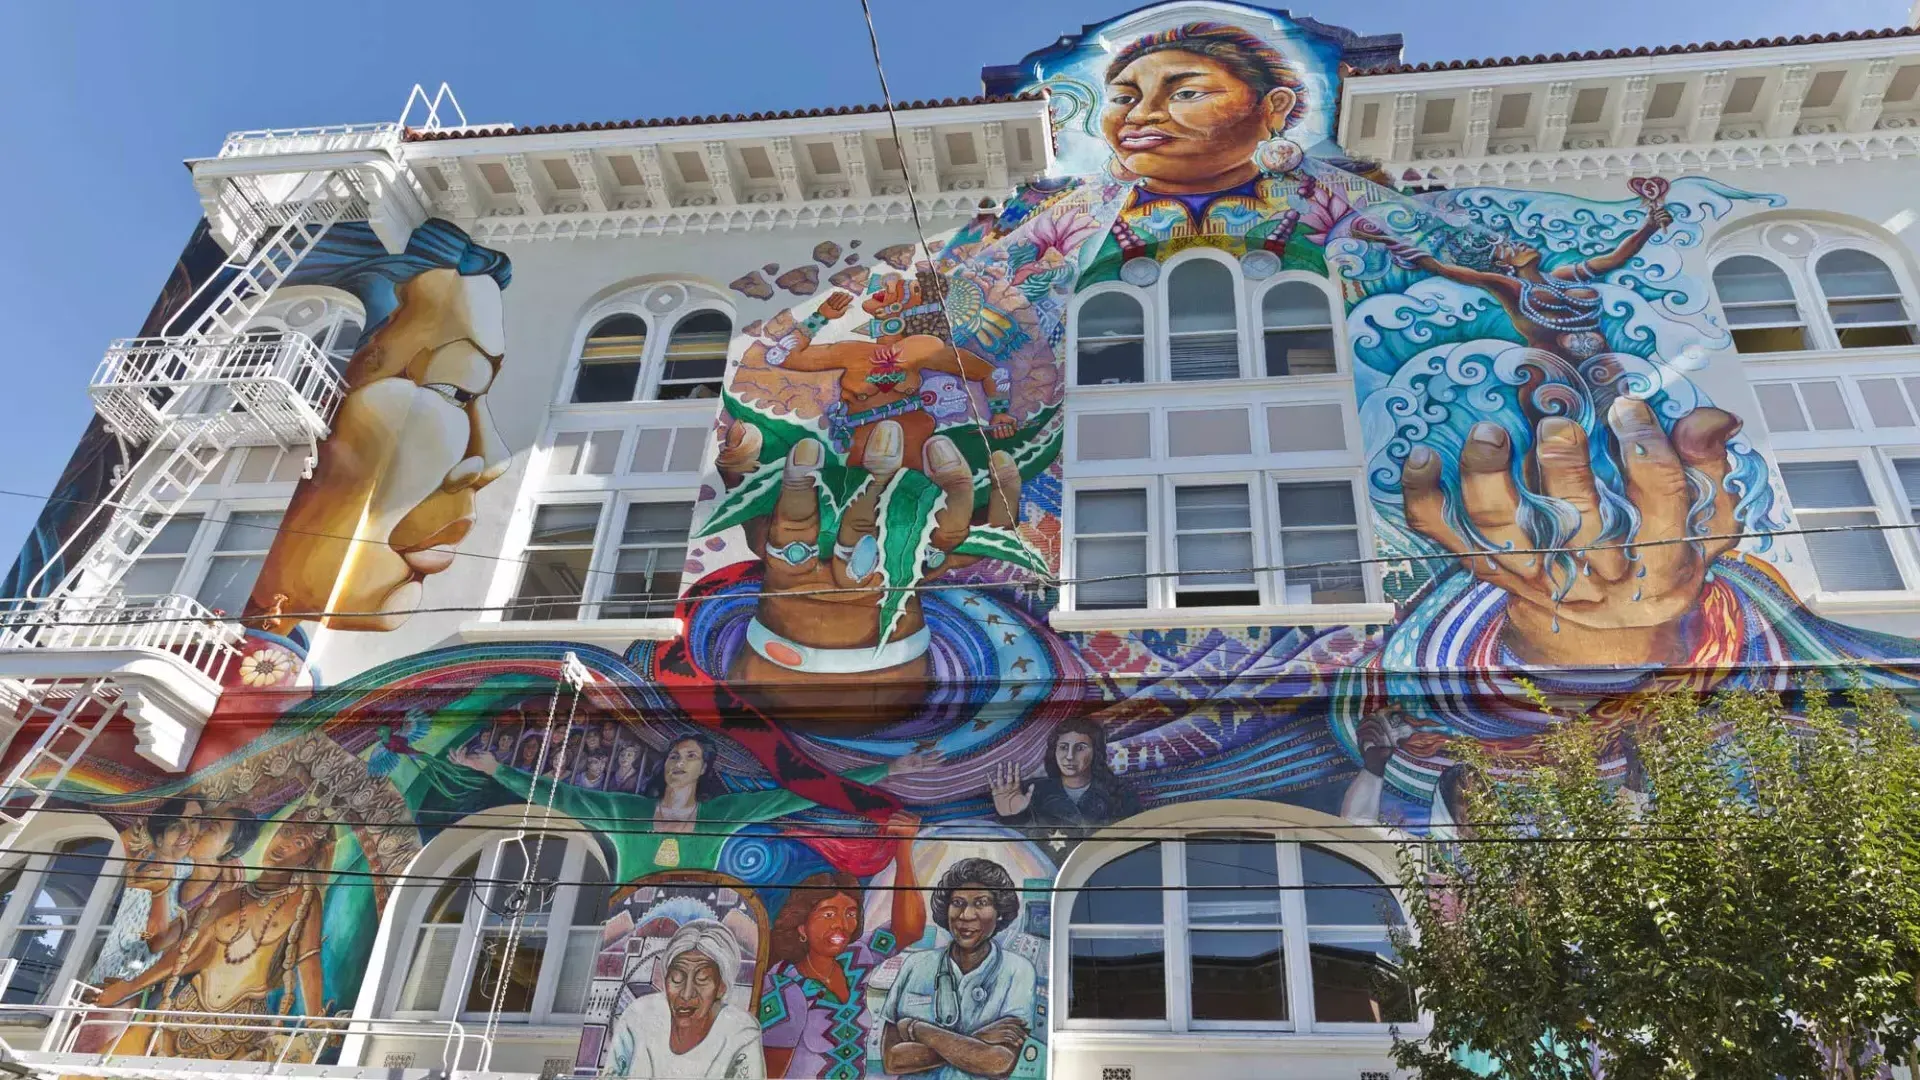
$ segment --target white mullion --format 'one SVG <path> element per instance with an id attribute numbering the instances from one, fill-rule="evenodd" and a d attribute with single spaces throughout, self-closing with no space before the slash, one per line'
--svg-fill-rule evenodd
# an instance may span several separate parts
<path id="1" fill-rule="evenodd" d="M 476 878 L 471 885 L 468 905 L 460 930 L 465 947 L 458 950 L 452 970 L 464 974 L 464 978 L 451 978 L 443 993 L 441 1015 L 457 1020 L 464 1012 L 465 1000 L 474 979 L 483 977 L 485 961 L 481 953 L 486 927 L 487 903 L 491 901 L 491 884 L 484 880 L 496 877 L 505 845 L 504 841 L 490 838 L 476 867 Z"/>
<path id="2" fill-rule="evenodd" d="M 601 606 L 610 587 L 612 565 L 617 559 L 619 531 L 623 527 L 625 508 L 632 498 L 625 492 L 616 492 L 601 496 L 598 502 L 599 510 L 577 617 L 588 620 L 598 618 Z"/>
<path id="3" fill-rule="evenodd" d="M 1284 957 L 1288 991 L 1288 1016 L 1294 1032 L 1311 1033 L 1314 1029 L 1312 999 L 1313 995 L 1307 925 L 1306 900 L 1298 842 L 1277 841 L 1277 866 L 1280 878 Z"/>
<path id="4" fill-rule="evenodd" d="M 123 889 L 124 876 L 109 878 L 104 873 L 96 877 L 88 899 L 70 932 L 75 936 L 55 984 L 60 987 L 85 976 L 75 968 L 84 961 L 85 954 L 91 950 L 93 939 L 99 930 L 104 909 Z M 106 856 L 110 860 L 115 854 L 116 843 L 110 846 Z"/>
<path id="5" fill-rule="evenodd" d="M 579 886 L 575 882 L 581 878 L 581 862 L 584 846 L 577 841 L 546 834 L 548 844 L 558 840 L 565 845 L 559 875 L 560 884 L 556 888 L 546 916 L 546 936 L 530 1019 L 534 1022 L 544 1022 L 549 1018 L 572 927 L 570 918 L 563 924 L 559 917 L 561 912 L 571 913 Z"/>
<path id="6" fill-rule="evenodd" d="M 1190 950 L 1188 940 L 1188 917 L 1184 867 L 1184 840 L 1161 841 L 1161 877 L 1164 885 L 1173 887 L 1163 888 L 1163 954 L 1166 958 L 1166 1014 L 1170 1029 L 1177 1033 L 1191 1031 Z"/>

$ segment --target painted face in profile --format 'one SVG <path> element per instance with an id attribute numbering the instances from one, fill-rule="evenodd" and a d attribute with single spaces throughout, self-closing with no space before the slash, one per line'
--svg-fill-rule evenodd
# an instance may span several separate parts
<path id="1" fill-rule="evenodd" d="M 280 611 L 338 611 L 325 621 L 330 628 L 390 631 L 422 602 L 424 578 L 448 569 L 475 519 L 475 493 L 503 473 L 510 460 L 487 408 L 487 396 L 505 355 L 500 288 L 493 279 L 436 268 L 399 285 L 399 307 L 363 343 L 346 370 L 347 391 L 319 454 L 314 476 L 297 490 L 253 592 L 249 613 L 271 611 L 281 595 Z"/>

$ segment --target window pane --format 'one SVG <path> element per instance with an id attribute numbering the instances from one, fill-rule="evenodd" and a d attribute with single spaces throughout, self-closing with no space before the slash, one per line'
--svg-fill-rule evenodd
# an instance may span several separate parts
<path id="1" fill-rule="evenodd" d="M 1253 582 L 1253 547 L 1251 534 L 1247 533 L 1184 535 L 1178 538 L 1179 582 L 1182 586 L 1198 586 L 1247 584 Z"/>
<path id="2" fill-rule="evenodd" d="M 1188 841 L 1186 845 L 1187 919 L 1194 924 L 1278 925 L 1282 916 L 1275 842 L 1266 838 Z"/>
<path id="3" fill-rule="evenodd" d="M 1779 468 L 1790 499 L 1798 509 L 1850 508 L 1871 507 L 1874 501 L 1857 463 L 1850 461 L 1819 462 L 1782 463 Z"/>
<path id="4" fill-rule="evenodd" d="M 1312 926 L 1401 925 L 1404 920 L 1390 890 L 1374 875 L 1351 860 L 1314 846 L 1303 846 L 1300 850 L 1308 920 Z"/>
<path id="5" fill-rule="evenodd" d="M 1345 940 L 1345 936 L 1309 932 L 1310 966 L 1314 991 L 1315 1020 L 1322 1022 L 1375 1023 L 1409 1022 L 1414 1019 L 1413 1000 L 1402 975 L 1402 967 L 1396 952 L 1384 936 L 1362 940 Z"/>
<path id="6" fill-rule="evenodd" d="M 1217 333 L 1171 337 L 1169 344 L 1172 380 L 1179 381 L 1215 380 L 1236 378 L 1239 374 L 1239 343 L 1237 334 Z"/>
<path id="7" fill-rule="evenodd" d="M 1175 503 L 1177 529 L 1183 531 L 1209 529 L 1249 529 L 1251 525 L 1248 491 L 1245 485 L 1190 485 L 1176 488 Z"/>
<path id="8" fill-rule="evenodd" d="M 1148 527 L 1147 495 L 1144 490 L 1119 490 L 1115 491 L 1082 491 L 1075 494 L 1075 529 L 1078 534 L 1101 533 L 1145 533 Z"/>
<path id="9" fill-rule="evenodd" d="M 572 400 L 577 403 L 630 401 L 635 395 L 646 339 L 646 324 L 638 316 L 622 314 L 605 319 L 593 329 L 585 345 L 575 383 Z"/>
<path id="10" fill-rule="evenodd" d="M 1095 578 L 1119 575 L 1144 575 L 1147 570 L 1147 541 L 1145 537 L 1116 537 L 1112 538 L 1081 538 L 1076 541 L 1075 578 Z M 1103 581 L 1083 581 L 1076 586 L 1076 607 L 1082 609 L 1146 607 L 1148 602 L 1148 579 L 1143 576 L 1132 576 Z"/>
<path id="11" fill-rule="evenodd" d="M 471 880 L 477 873 L 479 858 L 477 854 L 467 860 L 448 877 L 457 879 L 443 883 L 428 906 L 423 922 L 436 924 L 459 924 L 464 920 L 472 888 Z"/>
<path id="12" fill-rule="evenodd" d="M 1283 603 L 1365 603 L 1363 568 L 1356 562 L 1361 557 L 1358 529 L 1320 529 L 1305 531 L 1291 531 L 1283 529 L 1280 534 L 1279 562 L 1285 566 Z M 1337 565 L 1296 568 L 1300 564 L 1345 563 Z"/>
<path id="13" fill-rule="evenodd" d="M 568 933 L 551 1009 L 553 1013 L 568 1014 L 584 1013 L 593 975 L 594 962 L 599 946 L 600 933 L 597 927 L 572 930 Z"/>
<path id="14" fill-rule="evenodd" d="M 209 560 L 207 572 L 195 597 L 209 609 L 232 614 L 244 611 L 252 588 L 264 564 L 265 554 L 238 556 L 219 556 Z"/>
<path id="15" fill-rule="evenodd" d="M 679 596 L 685 552 L 677 545 L 670 549 L 657 547 L 624 549 L 618 553 L 611 588 L 600 612 L 606 618 L 643 618 L 670 614 Z"/>
<path id="16" fill-rule="evenodd" d="M 1763 304 L 1732 306 L 1726 308 L 1727 321 L 1732 327 L 1751 326 L 1772 326 L 1799 324 L 1798 308 L 1789 304 Z"/>
<path id="17" fill-rule="evenodd" d="M 1166 1015 L 1165 989 L 1166 970 L 1163 934 L 1156 929 L 1147 932 L 1115 935 L 1095 934 L 1079 930 L 1069 930 L 1069 1016 L 1085 1019 L 1163 1019 Z"/>
<path id="18" fill-rule="evenodd" d="M 1077 381 L 1079 385 L 1106 385 L 1139 383 L 1145 381 L 1145 348 L 1143 339 L 1122 339 L 1087 341 L 1083 339 L 1078 346 Z"/>
<path id="19" fill-rule="evenodd" d="M 521 619 L 570 619 L 578 617 L 580 603 L 583 598 L 592 552 L 590 548 L 567 548 L 551 550 L 531 550 L 527 552 L 521 582 L 507 617 Z"/>
<path id="20" fill-rule="evenodd" d="M 73 929 L 36 929 L 23 925 L 15 935 L 9 955 L 17 962 L 13 977 L 0 1001 L 10 1004 L 44 1004 L 51 1001 L 56 991 L 56 983 L 75 934 Z"/>
<path id="21" fill-rule="evenodd" d="M 1077 328 L 1078 338 L 1084 344 L 1090 339 L 1109 336 L 1139 337 L 1144 335 L 1144 318 L 1141 306 L 1134 298 L 1120 293 L 1111 292 L 1098 295 L 1088 300 L 1079 310 Z"/>
<path id="22" fill-rule="evenodd" d="M 216 545 L 216 552 L 264 552 L 271 548 L 284 513 L 280 510 L 261 511 L 237 511 L 229 513 Z"/>
<path id="23" fill-rule="evenodd" d="M 184 558 L 173 556 L 154 557 L 145 556 L 138 560 L 123 574 L 119 583 L 119 589 L 122 594 L 133 597 L 157 596 L 174 592 L 181 572 L 185 564 Z"/>
<path id="24" fill-rule="evenodd" d="M 1914 343 L 1913 327 L 1905 325 L 1867 327 L 1838 327 L 1838 339 L 1842 348 L 1875 348 L 1905 346 Z"/>
<path id="25" fill-rule="evenodd" d="M 1900 299 L 1886 299 L 1844 300 L 1829 303 L 1829 311 L 1836 325 L 1904 323 L 1907 317 L 1904 305 Z"/>
<path id="26" fill-rule="evenodd" d="M 1874 256 L 1860 250 L 1845 249 L 1829 252 L 1818 260 L 1815 272 L 1822 291 L 1828 298 L 1871 296 L 1898 296 L 1901 291 L 1896 279 L 1886 264 Z"/>
<path id="27" fill-rule="evenodd" d="M 1896 459 L 1894 466 L 1908 507 L 1920 507 L 1920 458 Z"/>
<path id="28" fill-rule="evenodd" d="M 172 515 L 159 530 L 143 554 L 148 556 L 167 555 L 181 555 L 187 552 L 203 520 L 203 515 L 196 513 Z"/>
<path id="29" fill-rule="evenodd" d="M 688 503 L 638 502 L 630 505 L 626 514 L 621 540 L 621 545 L 669 544 L 684 547 L 690 530 L 692 505 Z"/>
<path id="30" fill-rule="evenodd" d="M 421 928 L 400 997 L 399 1009 L 428 1011 L 439 1009 L 443 992 L 452 975 L 452 970 L 460 939 L 459 928 L 455 926 L 429 925 Z"/>
<path id="31" fill-rule="evenodd" d="M 1766 329 L 1733 329 L 1732 335 L 1736 351 L 1743 354 L 1755 354 L 1804 350 L 1808 348 L 1804 327 L 1793 327 Z"/>
<path id="32" fill-rule="evenodd" d="M 1110 861 L 1093 872 L 1075 898 L 1070 920 L 1074 925 L 1162 925 L 1164 918 L 1161 891 L 1161 850 L 1157 844 L 1149 844 Z"/>
<path id="33" fill-rule="evenodd" d="M 1808 425 L 1797 396 L 1791 384 L 1781 383 L 1764 384 L 1755 384 L 1753 388 L 1769 427 L 1778 432 L 1802 432 L 1808 430 Z"/>
<path id="34" fill-rule="evenodd" d="M 1357 523 L 1351 484 L 1335 481 L 1314 483 L 1284 483 L 1277 486 L 1278 502 L 1282 527 L 1352 525 Z"/>
<path id="35" fill-rule="evenodd" d="M 1776 265 L 1759 256 L 1740 255 L 1728 259 L 1718 265 L 1713 272 L 1714 286 L 1723 304 L 1771 302 L 1793 303 L 1795 299 L 1792 287 L 1784 272 Z"/>
<path id="36" fill-rule="evenodd" d="M 731 320 L 721 312 L 706 311 L 689 315 L 676 326 L 669 339 L 657 397 L 662 400 L 717 397 L 720 393 L 732 330 Z"/>
<path id="37" fill-rule="evenodd" d="M 1904 589 L 1905 583 L 1892 556 L 1885 531 L 1860 531 L 1807 534 L 1805 538 L 1821 588 L 1830 591 L 1867 591 Z M 1807 528 L 1879 524 L 1878 514 L 1872 511 L 1834 512 L 1800 512 L 1798 519 L 1800 526 Z"/>
<path id="38" fill-rule="evenodd" d="M 508 955 L 508 930 L 500 929 L 485 931 L 479 943 L 480 955 L 475 963 L 473 980 L 468 989 L 463 1010 L 470 1012 L 485 1012 L 491 1008 L 503 967 L 506 973 L 501 995 L 501 1011 L 508 1013 L 524 1013 L 532 1010 L 546 938 L 545 932 L 523 932 Z"/>
<path id="39" fill-rule="evenodd" d="M 1199 259 L 1179 265 L 1171 274 L 1168 284 L 1169 329 L 1175 334 L 1205 331 L 1233 331 L 1237 328 L 1234 281 L 1232 273 L 1222 264 L 1206 259 Z"/>
<path id="40" fill-rule="evenodd" d="M 1288 1018 L 1281 931 L 1277 930 L 1192 931 L 1189 936 L 1192 1017 L 1199 1021 L 1282 1021 Z"/>
<path id="41" fill-rule="evenodd" d="M 1264 333 L 1265 373 L 1271 377 L 1278 377 L 1333 373 L 1336 369 L 1333 334 L 1330 329 L 1314 330 L 1282 331 L 1270 330 Z"/>
<path id="42" fill-rule="evenodd" d="M 540 545 L 575 544 L 592 545 L 601 508 L 592 504 L 557 504 L 538 507 L 528 542 Z"/>
<path id="43" fill-rule="evenodd" d="M 1326 294 L 1311 284 L 1296 281 L 1281 284 L 1266 292 L 1262 302 L 1263 326 L 1268 329 L 1299 327 L 1330 327 L 1333 321 L 1330 305 Z"/>

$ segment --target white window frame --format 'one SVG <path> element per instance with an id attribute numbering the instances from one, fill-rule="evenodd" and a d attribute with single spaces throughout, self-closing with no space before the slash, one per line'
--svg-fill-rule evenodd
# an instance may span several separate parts
<path id="1" fill-rule="evenodd" d="M 1291 386 L 1303 380 L 1323 379 L 1335 376 L 1346 377 L 1349 373 L 1348 359 L 1350 348 L 1346 333 L 1343 301 L 1330 287 L 1330 279 L 1304 270 L 1287 270 L 1252 285 L 1248 306 L 1250 316 L 1257 325 L 1252 328 L 1251 361 L 1252 379 L 1272 381 Z M 1280 286 L 1292 283 L 1305 283 L 1319 291 L 1326 300 L 1333 346 L 1334 372 L 1273 376 L 1266 375 L 1264 305 L 1268 293 Z"/>
<path id="2" fill-rule="evenodd" d="M 49 998 L 44 1004 L 55 1007 L 71 983 L 90 974 L 80 969 L 90 958 L 95 941 L 106 924 L 106 913 L 113 908 L 124 888 L 125 850 L 120 836 L 103 822 L 70 824 L 23 840 L 21 848 L 37 851 L 55 851 L 64 844 L 88 840 L 104 840 L 109 843 L 100 874 L 72 931 L 74 944 L 68 948 L 60 969 L 49 983 Z M 0 880 L 20 869 L 20 881 L 0 916 L 0 961 L 11 956 L 22 920 L 51 860 L 47 856 L 31 855 L 11 859 L 0 865 Z"/>
<path id="3" fill-rule="evenodd" d="M 530 494 L 509 527 L 509 542 L 487 602 L 488 611 L 483 621 L 528 626 L 555 626 L 573 622 L 602 621 L 601 609 L 610 593 L 627 507 L 637 502 L 684 503 L 695 509 L 688 536 L 699 525 L 697 491 L 681 486 L 606 490 L 556 490 Z M 530 619 L 510 617 L 522 580 L 534 519 L 540 507 L 550 505 L 597 506 L 595 530 L 582 602 L 572 618 Z M 683 568 L 680 588 L 683 593 L 687 584 Z M 636 621 L 623 618 L 612 622 Z"/>
<path id="4" fill-rule="evenodd" d="M 1239 262 L 1224 252 L 1212 248 L 1200 247 L 1183 252 L 1160 265 L 1160 274 L 1153 287 L 1153 306 L 1159 317 L 1157 330 L 1149 323 L 1150 381 L 1180 387 L 1204 387 L 1249 379 L 1249 319 L 1246 281 Z M 1235 330 L 1238 352 L 1238 375 L 1228 380 L 1184 380 L 1176 382 L 1173 378 L 1171 353 L 1172 323 L 1169 297 L 1170 285 L 1176 269 L 1199 260 L 1212 261 L 1226 268 L 1233 284 L 1230 294 L 1234 304 Z"/>
<path id="5" fill-rule="evenodd" d="M 1878 356 L 1910 356 L 1920 353 L 1920 303 L 1916 303 L 1915 283 L 1900 249 L 1873 235 L 1867 222 L 1855 226 L 1804 217 L 1767 217 L 1740 226 L 1714 241 L 1708 264 L 1708 284 L 1717 308 L 1721 303 L 1712 275 L 1722 263 L 1738 255 L 1759 256 L 1784 272 L 1802 318 L 1807 350 L 1736 354 L 1746 363 L 1783 359 L 1803 360 L 1815 354 L 1823 358 L 1869 359 Z M 1838 250 L 1856 250 L 1872 256 L 1887 266 L 1899 288 L 1901 300 L 1914 330 L 1915 345 L 1842 348 L 1815 268 L 1821 257 Z M 1771 227 L 1788 224 L 1806 230 L 1815 240 L 1803 254 L 1787 254 L 1765 244 L 1764 235 Z M 1716 317 L 1731 332 L 1723 307 Z"/>
<path id="6" fill-rule="evenodd" d="M 1175 1038 L 1233 1033 L 1273 1037 L 1276 1047 L 1306 1036 L 1344 1036 L 1371 1043 L 1385 1039 L 1396 1029 L 1416 1036 L 1426 1028 L 1429 1019 L 1418 1011 L 1411 1021 L 1377 1023 L 1319 1021 L 1314 1018 L 1309 931 L 1300 858 L 1301 845 L 1314 845 L 1349 860 L 1374 876 L 1407 916 L 1405 889 L 1368 853 L 1334 839 L 1303 833 L 1278 832 L 1272 821 L 1183 822 L 1178 831 L 1161 840 L 1100 842 L 1096 839 L 1082 848 L 1093 857 L 1073 861 L 1058 879 L 1051 943 L 1054 985 L 1059 996 L 1052 1009 L 1054 1030 L 1061 1033 L 1092 1032 L 1165 1033 Z M 1209 833 L 1261 834 L 1275 845 L 1282 907 L 1282 938 L 1288 1000 L 1287 1021 L 1204 1021 L 1192 1019 L 1189 934 L 1195 929 L 1222 929 L 1224 925 L 1189 924 L 1184 847 L 1188 839 L 1206 839 Z M 1073 1017 L 1070 993 L 1072 914 L 1079 891 L 1103 865 L 1155 842 L 1160 845 L 1163 923 L 1161 927 L 1166 973 L 1165 1019 L 1129 1020 Z"/>
<path id="7" fill-rule="evenodd" d="M 1158 343 L 1161 337 L 1157 294 L 1153 291 L 1134 287 L 1123 282 L 1107 282 L 1091 287 L 1074 297 L 1070 306 L 1066 339 L 1068 388 L 1073 393 L 1095 390 L 1110 390 L 1148 386 L 1158 382 Z M 1080 338 L 1081 311 L 1093 298 L 1110 293 L 1118 293 L 1133 301 L 1142 312 L 1142 381 L 1137 383 L 1081 385 L 1078 366 Z"/>
<path id="8" fill-rule="evenodd" d="M 482 885 L 473 885 L 458 933 L 459 945 L 449 970 L 465 975 L 450 977 L 442 989 L 439 1007 L 429 1010 L 400 1009 L 426 912 L 447 880 L 409 888 L 414 894 L 398 905 L 400 933 L 393 935 L 394 964 L 384 992 L 383 1015 L 401 1019 L 468 1020 L 485 1016 L 463 1009 L 470 983 L 484 972 L 484 959 L 475 954 L 484 938 L 485 905 L 481 901 Z M 556 1013 L 552 1009 L 566 952 L 564 940 L 555 948 L 556 924 L 549 924 L 531 1012 L 502 1012 L 501 1022 L 528 1025 L 576 1025 L 584 1021 L 585 1013 Z M 606 868 L 586 832 L 568 832 L 562 819 L 556 819 L 547 839 L 564 841 L 566 845 L 550 912 L 573 911 L 588 858 Z M 510 833 L 485 833 L 449 850 L 435 872 L 449 875 L 477 853 L 476 878 L 481 881 L 496 877 L 504 846 L 513 839 Z M 586 925 L 568 923 L 567 934 Z M 528 838 L 528 855 L 532 857 L 533 838 Z M 609 889 L 615 887 L 609 874 Z"/>
<path id="9" fill-rule="evenodd" d="M 268 497 L 236 497 L 214 501 L 194 501 L 180 508 L 174 516 L 197 514 L 201 516 L 200 523 L 183 556 L 171 556 L 182 560 L 182 565 L 174 583 L 171 594 L 196 598 L 215 557 L 219 537 L 231 515 L 236 512 L 285 511 L 289 499 Z M 237 486 L 256 489 L 271 486 L 266 484 Z M 277 543 L 280 534 L 276 531 L 273 541 Z M 287 482 L 286 487 L 290 489 L 295 485 Z"/>
<path id="10" fill-rule="evenodd" d="M 1177 518 L 1178 490 L 1184 487 L 1229 487 L 1240 485 L 1247 487 L 1252 564 L 1256 567 L 1267 565 L 1269 549 L 1265 503 L 1251 487 L 1260 481 L 1258 473 L 1239 471 L 1178 474 L 1165 477 L 1164 513 L 1159 518 L 1150 518 L 1150 525 L 1158 525 L 1161 561 L 1170 573 L 1163 580 L 1166 587 L 1163 599 L 1170 612 L 1197 611 L 1208 614 L 1253 611 L 1272 606 L 1273 593 L 1268 588 L 1268 574 L 1255 569 L 1250 574 L 1251 582 L 1244 585 L 1226 583 L 1226 574 L 1208 574 L 1188 587 L 1202 594 L 1250 588 L 1257 596 L 1257 603 L 1249 605 L 1201 605 L 1179 606 L 1178 599 L 1181 591 L 1178 546 L 1180 533 Z"/>
<path id="11" fill-rule="evenodd" d="M 1903 589 L 1833 591 L 1819 585 L 1818 570 L 1802 536 L 1794 537 L 1805 557 L 1808 574 L 1817 591 L 1808 600 L 1817 609 L 1839 610 L 1883 606 L 1906 609 L 1920 603 L 1920 549 L 1911 529 L 1904 543 L 1889 532 L 1883 532 L 1896 569 L 1904 583 Z M 1920 453 L 1893 453 L 1866 447 L 1778 451 L 1777 464 L 1848 462 L 1859 468 L 1873 502 L 1870 508 L 1881 525 L 1911 521 L 1890 459 L 1897 457 L 1920 457 Z M 1783 505 L 1794 513 L 1790 528 L 1800 527 L 1800 514 L 1794 508 L 1782 474 L 1777 491 Z"/>
<path id="12" fill-rule="evenodd" d="M 1761 359 L 1777 356 L 1797 356 L 1806 350 L 1785 350 L 1774 352 L 1740 353 L 1731 343 L 1731 334 L 1735 329 L 1801 329 L 1803 340 L 1811 347 L 1817 347 L 1819 339 L 1814 317 L 1809 313 L 1807 297 L 1794 270 L 1773 253 L 1761 249 L 1757 244 L 1745 245 L 1737 243 L 1721 251 L 1716 251 L 1709 266 L 1708 285 L 1721 309 L 1721 319 L 1729 334 L 1729 348 L 1744 360 Z M 1726 306 L 1719 296 L 1716 276 L 1721 264 L 1740 257 L 1757 258 L 1775 267 L 1787 283 L 1798 318 L 1795 323 L 1734 324 L 1726 317 Z M 1760 302 L 1737 303 L 1735 307 L 1761 307 L 1770 305 Z"/>
<path id="13" fill-rule="evenodd" d="M 571 414 L 644 409 L 685 408 L 692 400 L 715 411 L 720 399 L 680 399 L 660 402 L 656 397 L 665 365 L 665 354 L 673 329 L 688 318 L 708 310 L 725 316 L 732 326 L 727 363 L 723 366 L 722 383 L 730 376 L 737 341 L 741 335 L 738 311 L 720 295 L 694 281 L 656 281 L 634 286 L 590 307 L 579 319 L 572 334 L 566 367 L 553 401 L 554 410 Z M 578 403 L 572 401 L 585 345 L 592 329 L 611 316 L 623 314 L 637 316 L 647 325 L 647 335 L 633 399 L 622 401 Z M 656 312 L 645 306 L 645 297 L 663 286 L 678 286 L 686 292 L 685 300 L 667 312 Z"/>
<path id="14" fill-rule="evenodd" d="M 1880 245 L 1860 237 L 1824 235 L 1805 260 L 1804 273 L 1811 291 L 1819 306 L 1818 313 L 1833 348 L 1848 353 L 1884 351 L 1894 349 L 1920 349 L 1920 310 L 1916 310 L 1913 285 L 1902 271 L 1897 256 Z M 1849 324 L 1844 329 L 1862 329 L 1904 325 L 1911 331 L 1912 344 L 1902 345 L 1846 348 L 1840 344 L 1839 336 L 1843 326 L 1833 321 L 1830 298 L 1821 283 L 1817 267 L 1822 258 L 1841 251 L 1854 251 L 1871 257 L 1885 266 L 1893 278 L 1898 292 L 1874 299 L 1898 299 L 1907 317 L 1904 324 L 1887 323 Z M 1871 297 L 1842 297 L 1842 301 L 1866 299 Z"/>
<path id="15" fill-rule="evenodd" d="M 1278 606 L 1292 609 L 1304 606 L 1285 604 L 1285 571 L 1279 568 L 1284 564 L 1280 533 L 1285 524 L 1279 511 L 1279 485 L 1342 482 L 1348 485 L 1356 520 L 1354 526 L 1361 560 L 1369 558 L 1375 547 L 1363 478 L 1349 468 L 1309 470 L 1268 470 L 1263 479 L 1269 526 L 1266 535 L 1271 548 L 1263 564 L 1276 568 L 1267 572 L 1267 595 L 1275 598 Z M 1359 566 L 1365 603 L 1377 603 L 1381 596 L 1381 585 L 1374 564 L 1363 564 Z M 1332 531 L 1346 526 L 1307 526 L 1322 531 Z M 1346 605 L 1305 605 L 1310 606 L 1337 607 Z"/>

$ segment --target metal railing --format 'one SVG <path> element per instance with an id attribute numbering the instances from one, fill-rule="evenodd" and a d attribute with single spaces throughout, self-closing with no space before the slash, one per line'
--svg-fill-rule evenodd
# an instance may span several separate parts
<path id="1" fill-rule="evenodd" d="M 0 1004 L 0 1022 L 13 1015 L 29 1023 L 48 1023 L 39 1053 L 15 1052 L 25 1066 L 42 1068 L 57 1065 L 64 1071 L 80 1070 L 93 1075 L 140 1076 L 230 1072 L 231 1068 L 194 1068 L 193 1060 L 152 1053 L 161 1048 L 163 1034 L 189 1030 L 201 1036 L 217 1032 L 250 1037 L 272 1057 L 248 1057 L 246 1075 L 273 1075 L 305 1070 L 329 1043 L 351 1036 L 442 1040 L 442 1073 L 448 1076 L 486 1058 L 484 1037 L 470 1032 L 457 1020 L 406 1020 L 102 1007 L 87 1003 L 99 990 L 75 979 L 58 1005 Z M 100 1053 L 78 1050 L 84 1036 L 91 1032 L 116 1044 Z M 117 1045 L 131 1029 L 148 1030 L 146 1041 L 131 1054 Z"/>
<path id="2" fill-rule="evenodd" d="M 281 444 L 307 443 L 324 436 L 345 391 L 331 359 L 303 334 L 266 331 L 219 337 L 165 337 L 122 339 L 111 342 L 89 386 L 97 409 L 113 428 L 135 442 L 156 439 L 171 420 L 243 409 L 245 416 L 232 417 L 239 441 L 256 435 Z"/>
<path id="3" fill-rule="evenodd" d="M 337 152 L 380 148 L 398 144 L 402 128 L 397 122 L 381 122 L 238 131 L 227 134 L 218 156 L 222 158 L 264 156 L 279 154 Z"/>
<path id="4" fill-rule="evenodd" d="M 0 649 L 80 649 L 143 648 L 172 653 L 219 685 L 239 653 L 237 645 L 243 633 L 238 624 L 223 620 L 195 599 L 183 595 L 133 596 L 112 593 L 102 596 L 65 596 L 0 599 Z"/>

